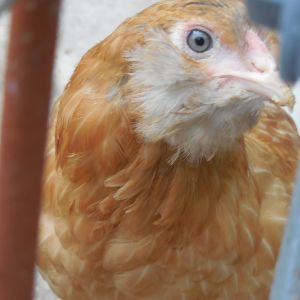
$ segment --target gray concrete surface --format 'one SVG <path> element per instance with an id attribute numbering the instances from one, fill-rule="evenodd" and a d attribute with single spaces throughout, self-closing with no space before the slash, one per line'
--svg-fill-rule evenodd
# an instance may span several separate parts
<path id="1" fill-rule="evenodd" d="M 53 79 L 53 99 L 60 95 L 63 89 L 80 58 L 91 46 L 100 41 L 106 36 L 127 17 L 133 14 L 158 0 L 75 0 L 64 0 L 61 10 L 61 17 L 58 48 L 57 49 L 55 69 Z M 3 94 L 3 76 L 7 39 L 7 33 L 9 21 L 9 17 L 8 13 L 2 13 L 0 16 L 0 106 L 1 109 L 1 97 Z M 37 275 L 37 281 L 35 285 L 35 300 L 52 300 L 56 299 L 44 281 Z M 300 127 L 300 105 L 298 104 L 293 114 L 295 120 Z M 300 82 L 295 92 L 300 98 Z"/>

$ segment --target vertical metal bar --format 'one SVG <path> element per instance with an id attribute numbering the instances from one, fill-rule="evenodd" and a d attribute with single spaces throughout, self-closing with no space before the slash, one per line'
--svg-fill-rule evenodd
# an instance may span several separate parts
<path id="1" fill-rule="evenodd" d="M 32 291 L 37 234 L 37 230 L 44 148 L 46 136 L 48 109 L 51 90 L 51 80 L 58 18 L 59 0 L 20 0 L 13 8 L 9 50 L 8 54 L 1 142 L 0 156 L 0 300 L 28 300 L 32 298 Z"/>
<path id="2" fill-rule="evenodd" d="M 300 227 L 300 165 L 298 171 L 298 177 L 295 186 L 295 190 L 293 200 L 290 209 L 290 215 L 285 234 L 279 259 L 276 271 L 276 274 L 271 294 L 271 300 L 300 300 Z"/>
<path id="3" fill-rule="evenodd" d="M 287 81 L 291 82 L 295 82 L 300 76 L 300 21 L 299 17 L 300 11 L 300 4 L 299 0 L 285 0 L 281 10 L 280 30 L 281 38 L 281 49 L 280 62 L 281 76 Z"/>

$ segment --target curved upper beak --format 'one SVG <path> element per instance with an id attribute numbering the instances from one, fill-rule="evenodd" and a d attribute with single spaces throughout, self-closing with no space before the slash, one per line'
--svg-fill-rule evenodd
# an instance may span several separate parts
<path id="1" fill-rule="evenodd" d="M 293 109 L 295 102 L 295 98 L 291 88 L 285 83 L 281 79 L 276 69 L 276 64 L 270 52 L 262 40 L 255 31 L 249 29 L 245 35 L 245 41 L 247 46 L 247 50 L 244 54 L 240 65 L 241 69 L 235 67 L 231 70 L 222 71 L 217 76 L 221 78 L 231 79 L 239 83 L 243 89 L 263 96 L 263 97 L 273 101 L 282 106 L 287 106 L 292 109 Z M 232 66 L 236 66 L 233 60 L 232 62 Z"/>
<path id="2" fill-rule="evenodd" d="M 236 71 L 232 70 L 227 72 L 223 74 L 218 74 L 218 77 L 223 78 L 231 79 L 235 81 L 238 81 L 242 88 L 250 92 L 255 92 L 253 93 L 259 94 L 273 101 L 281 106 L 287 106 L 291 109 L 293 109 L 295 102 L 295 98 L 293 94 L 292 89 L 287 84 L 282 81 L 280 77 L 278 72 L 274 71 L 269 73 L 269 72 L 262 73 L 253 71 Z"/>

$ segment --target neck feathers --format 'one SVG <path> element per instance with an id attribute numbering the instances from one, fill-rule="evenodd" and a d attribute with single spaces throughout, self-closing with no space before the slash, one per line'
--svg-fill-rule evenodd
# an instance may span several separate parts
<path id="1" fill-rule="evenodd" d="M 259 235 L 258 221 L 259 209 L 259 197 L 255 183 L 250 174 L 243 140 L 231 151 L 215 157 L 209 161 L 203 160 L 193 164 L 180 154 L 172 163 L 169 159 L 174 156 L 174 151 L 164 143 L 144 144 L 133 131 L 133 120 L 118 106 L 110 103 L 99 107 L 88 108 L 89 113 L 87 119 L 78 120 L 78 114 L 83 112 L 79 105 L 76 111 L 66 123 L 63 117 L 68 111 L 62 111 L 58 116 L 56 132 L 56 154 L 57 164 L 62 171 L 55 174 L 64 178 L 64 189 L 69 181 L 70 189 L 76 184 L 86 191 L 82 191 L 83 198 L 78 197 L 68 201 L 60 201 L 60 210 L 63 203 L 68 203 L 66 208 L 77 207 L 87 212 L 97 206 L 97 213 L 93 212 L 93 216 L 109 219 L 112 218 L 114 224 L 125 223 L 127 229 L 135 235 L 144 235 L 148 232 L 160 235 L 178 245 L 198 239 L 207 251 L 219 251 L 218 247 L 225 246 L 233 249 L 239 240 L 248 246 L 242 248 L 247 252 L 254 251 Z M 216 243 L 216 239 L 222 239 L 224 243 Z M 69 201 L 80 202 L 74 205 Z"/>

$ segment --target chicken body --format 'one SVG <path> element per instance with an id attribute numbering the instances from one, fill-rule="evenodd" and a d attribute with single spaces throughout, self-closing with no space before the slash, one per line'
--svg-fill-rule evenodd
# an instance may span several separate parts
<path id="1" fill-rule="evenodd" d="M 239 1 L 205 0 L 168 0 L 157 4 L 125 22 L 112 35 L 89 51 L 80 63 L 54 110 L 49 138 L 44 184 L 39 250 L 39 265 L 41 273 L 62 300 L 130 300 L 134 299 L 189 300 L 267 300 L 281 239 L 289 207 L 299 150 L 299 138 L 293 120 L 277 105 L 290 101 L 282 99 L 290 92 L 274 75 L 273 64 L 267 44 L 246 20 L 244 5 Z M 212 35 L 207 52 L 192 53 L 184 43 L 195 28 Z M 268 101 L 271 83 L 283 98 L 275 101 Z M 246 71 L 261 77 L 260 90 Z M 192 41 L 192 49 L 203 47 L 205 40 Z"/>

